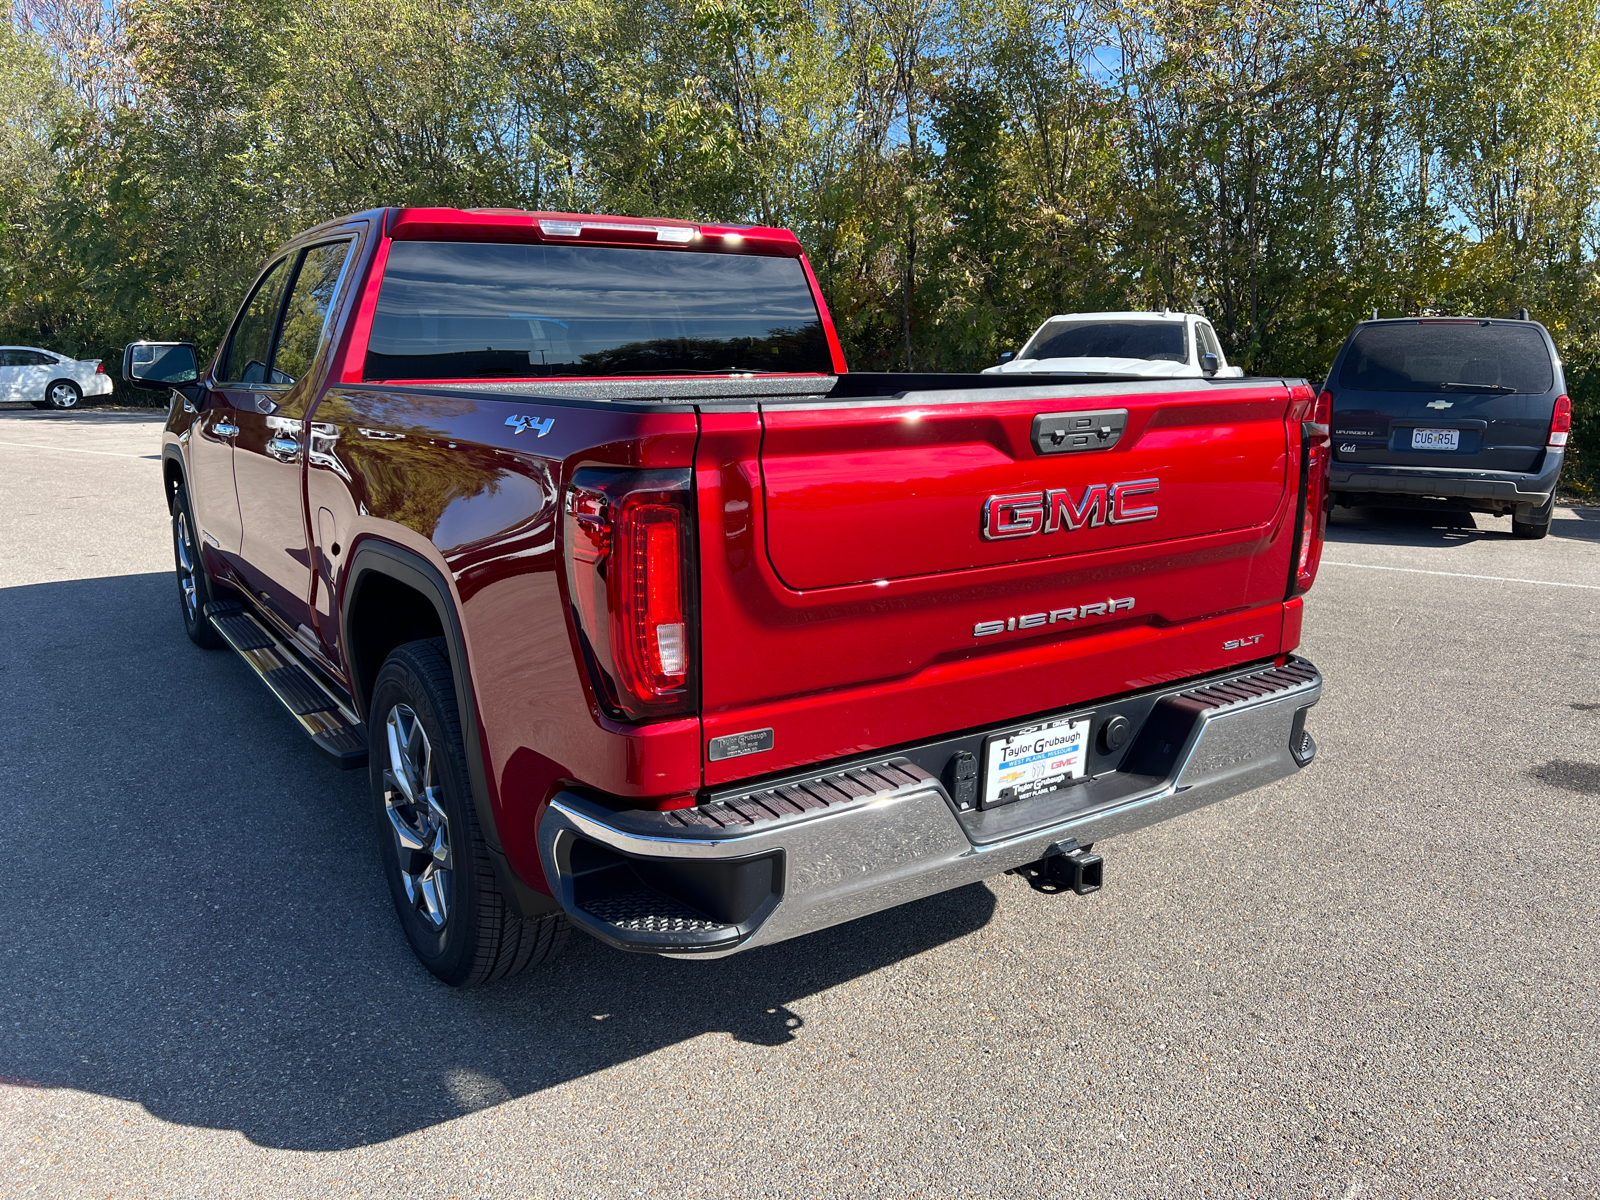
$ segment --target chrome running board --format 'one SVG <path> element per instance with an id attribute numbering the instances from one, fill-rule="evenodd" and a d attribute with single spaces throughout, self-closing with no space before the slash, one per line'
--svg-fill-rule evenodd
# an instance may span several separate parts
<path id="1" fill-rule="evenodd" d="M 363 724 L 349 706 L 303 666 L 297 653 L 238 602 L 222 601 L 206 605 L 205 615 L 224 640 L 239 654 L 300 725 L 315 747 L 342 769 L 359 769 L 367 764 L 367 745 Z"/>

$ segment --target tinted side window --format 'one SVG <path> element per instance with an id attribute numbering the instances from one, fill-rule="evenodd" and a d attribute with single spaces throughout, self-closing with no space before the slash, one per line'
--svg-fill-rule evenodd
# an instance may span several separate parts
<path id="1" fill-rule="evenodd" d="M 1539 329 L 1527 324 L 1487 324 L 1474 321 L 1377 325 L 1359 330 L 1346 353 L 1339 374 L 1340 388 L 1370 391 L 1436 391 L 1459 390 L 1535 394 L 1548 393 L 1555 384 L 1550 351 Z"/>
<path id="2" fill-rule="evenodd" d="M 270 268 L 247 304 L 237 324 L 221 374 L 220 382 L 265 383 L 273 333 L 287 279 L 286 260 L 281 260 Z"/>
<path id="3" fill-rule="evenodd" d="M 1209 353 L 1217 355 L 1220 362 L 1223 358 L 1219 343 L 1211 326 L 1205 323 L 1197 323 L 1196 327 L 1202 344 L 1200 354 Z"/>
<path id="4" fill-rule="evenodd" d="M 304 253 L 286 309 L 272 365 L 274 382 L 292 383 L 309 371 L 321 345 L 327 316 L 351 243 L 340 241 L 310 248 Z"/>

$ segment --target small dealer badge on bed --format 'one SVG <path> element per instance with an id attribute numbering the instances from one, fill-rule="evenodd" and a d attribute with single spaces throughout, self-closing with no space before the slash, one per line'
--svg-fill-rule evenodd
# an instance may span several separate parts
<path id="1" fill-rule="evenodd" d="M 708 757 L 712 762 L 771 750 L 774 745 L 774 728 L 757 730 L 711 738 L 708 745 Z"/>
<path id="2" fill-rule="evenodd" d="M 1085 776 L 1090 719 L 1086 717 L 1051 722 L 989 739 L 986 748 L 986 775 L 982 806 L 986 809 L 1032 798 L 1052 791 Z"/>

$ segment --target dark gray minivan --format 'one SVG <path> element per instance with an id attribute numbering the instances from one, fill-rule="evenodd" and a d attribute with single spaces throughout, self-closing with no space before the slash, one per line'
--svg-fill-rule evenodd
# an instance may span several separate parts
<path id="1" fill-rule="evenodd" d="M 1336 357 L 1324 387 L 1332 396 L 1330 493 L 1337 505 L 1434 506 L 1512 516 L 1515 536 L 1535 539 L 1547 535 L 1571 420 L 1560 360 L 1546 328 L 1534 321 L 1461 317 L 1423 317 L 1363 322 L 1355 327 Z"/>

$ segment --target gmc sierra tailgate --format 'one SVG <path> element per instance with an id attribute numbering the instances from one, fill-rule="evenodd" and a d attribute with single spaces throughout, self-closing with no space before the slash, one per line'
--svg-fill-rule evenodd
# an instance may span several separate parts
<path id="1" fill-rule="evenodd" d="M 759 415 L 704 414 L 700 450 L 703 695 L 708 784 L 1033 714 L 1277 653 L 1281 642 L 1298 479 L 1299 427 L 1290 423 L 1291 388 L 1277 379 L 915 391 L 887 399 L 766 404 Z"/>
<path id="2" fill-rule="evenodd" d="M 1175 541 L 1268 524 L 1282 502 L 1286 482 L 1285 391 L 1195 393 L 1192 384 L 1161 394 L 1073 394 L 955 393 L 909 408 L 897 403 L 847 410 L 825 407 L 766 408 L 761 459 L 769 555 L 780 579 L 797 590 L 961 572 L 1004 564 L 1074 557 L 1114 549 L 1145 548 L 1135 559 L 1123 559 L 1124 574 L 1137 574 L 1137 563 L 1167 555 Z M 1209 597 L 1163 597 L 1163 615 L 1178 616 L 1172 605 L 1215 604 Z"/>

